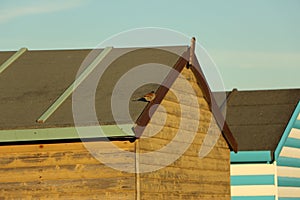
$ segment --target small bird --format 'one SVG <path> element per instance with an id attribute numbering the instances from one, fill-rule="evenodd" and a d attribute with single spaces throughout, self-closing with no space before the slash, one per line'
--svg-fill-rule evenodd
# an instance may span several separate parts
<path id="1" fill-rule="evenodd" d="M 156 95 L 154 91 L 149 92 L 151 93 L 146 94 L 142 97 L 138 99 L 134 100 L 135 101 L 139 101 L 150 102 L 154 100 L 156 96 Z"/>

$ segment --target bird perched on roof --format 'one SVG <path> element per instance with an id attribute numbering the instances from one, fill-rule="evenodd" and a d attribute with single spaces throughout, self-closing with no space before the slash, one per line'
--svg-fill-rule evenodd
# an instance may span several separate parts
<path id="1" fill-rule="evenodd" d="M 156 95 L 154 91 L 150 91 L 152 92 L 146 94 L 142 97 L 138 99 L 134 100 L 135 101 L 139 101 L 150 102 L 154 100 L 156 96 Z"/>

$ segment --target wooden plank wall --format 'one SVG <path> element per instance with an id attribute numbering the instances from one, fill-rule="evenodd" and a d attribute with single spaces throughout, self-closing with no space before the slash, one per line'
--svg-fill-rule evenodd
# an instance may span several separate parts
<path id="1" fill-rule="evenodd" d="M 193 142 L 182 156 L 173 163 L 156 171 L 145 173 L 139 175 L 140 198 L 145 200 L 152 199 L 205 199 L 210 200 L 215 199 L 219 200 L 226 199 L 230 199 L 230 150 L 223 136 L 220 136 L 217 143 L 211 152 L 205 157 L 200 159 L 198 155 L 201 145 L 209 127 L 212 115 L 194 76 L 190 70 L 185 68 L 182 73 L 187 78 L 194 89 L 197 96 L 200 109 L 200 124 L 196 135 Z M 167 112 L 167 118 L 165 123 L 162 121 L 164 113 L 157 111 L 154 115 L 145 130 L 145 134 L 151 134 L 152 130 L 162 125 L 165 125 L 158 133 L 148 138 L 140 138 L 138 147 L 141 154 L 157 150 L 168 144 L 174 137 L 177 133 L 180 121 L 180 106 L 185 106 L 189 109 L 194 109 L 189 102 L 189 95 L 184 88 L 178 87 L 174 89 L 182 95 L 187 97 L 179 104 L 174 94 L 170 90 L 161 104 Z M 142 170 L 147 168 L 147 166 L 157 165 L 161 165 L 160 158 L 158 157 L 151 160 L 147 159 L 140 159 L 139 168 Z M 186 133 L 190 132 L 189 124 L 185 124 L 183 128 Z M 175 148 L 173 152 L 163 152 L 164 154 L 169 155 L 178 153 Z M 176 145 L 183 145 L 185 140 L 176 141 Z M 195 123 L 192 116 L 188 116 L 190 123 Z M 214 127 L 218 129 L 216 123 Z"/>
<path id="2" fill-rule="evenodd" d="M 31 145 L 0 146 L 0 199 L 131 199 L 135 199 L 136 193 L 135 178 L 135 174 L 126 173 L 110 168 L 96 160 L 86 149 L 83 144 L 79 143 L 70 143 Z M 131 151 L 135 151 L 135 144 L 124 141 L 112 142 L 125 150 Z M 135 159 L 127 160 L 113 159 L 109 161 L 119 163 L 124 162 L 135 165 Z M 108 148 L 104 151 L 110 154 L 116 153 L 113 148 Z M 101 145 L 101 148 L 105 148 L 105 142 L 95 142 L 95 145 Z"/>

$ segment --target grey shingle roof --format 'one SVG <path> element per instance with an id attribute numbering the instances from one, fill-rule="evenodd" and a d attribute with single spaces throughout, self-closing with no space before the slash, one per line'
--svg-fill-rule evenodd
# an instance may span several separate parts
<path id="1" fill-rule="evenodd" d="M 281 90 L 239 91 L 232 94 L 227 105 L 226 120 L 233 134 L 239 145 L 239 150 L 269 150 L 274 151 L 297 104 L 300 99 L 300 89 L 283 89 Z"/>
<path id="2" fill-rule="evenodd" d="M 85 50 L 41 50 L 27 51 L 13 63 L 4 71 L 0 75 L 0 111 L 0 129 L 40 128 L 49 127 L 74 126 L 72 111 L 72 95 L 67 99 L 53 114 L 44 124 L 35 123 L 39 117 L 64 91 L 76 78 L 76 74 L 83 61 L 92 50 L 88 49 Z M 180 55 L 187 50 L 187 46 L 178 46 L 176 47 L 144 48 L 128 48 L 124 49 L 114 48 L 111 52 L 107 59 L 115 59 L 116 55 L 120 55 L 124 52 L 130 51 L 113 62 L 105 73 L 100 81 L 97 89 L 95 103 L 99 122 L 103 124 L 113 124 L 114 122 L 111 112 L 110 99 L 113 88 L 116 82 L 124 73 L 137 65 L 151 62 L 155 65 L 159 63 L 172 67 L 180 57 L 170 52 L 178 52 Z M 133 121 L 135 121 L 141 113 L 146 105 L 146 102 L 131 102 L 129 106 Z M 141 96 L 149 92 L 158 88 L 158 85 L 152 84 L 148 84 L 138 89 L 132 96 Z M 0 65 L 11 56 L 16 52 L 0 52 Z M 87 122 L 90 123 L 99 123 L 97 122 Z M 98 52 L 103 51 L 100 48 Z"/>

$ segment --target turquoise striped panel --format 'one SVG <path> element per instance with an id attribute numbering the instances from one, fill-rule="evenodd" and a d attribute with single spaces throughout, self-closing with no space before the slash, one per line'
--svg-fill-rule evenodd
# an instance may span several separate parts
<path id="1" fill-rule="evenodd" d="M 278 177 L 278 186 L 296 187 L 300 187 L 300 178 L 284 177 Z"/>
<path id="2" fill-rule="evenodd" d="M 231 176 L 231 186 L 246 185 L 274 185 L 274 175 L 240 175 L 236 176 Z"/>
<path id="3" fill-rule="evenodd" d="M 267 163 L 271 161 L 271 152 L 269 151 L 240 151 L 237 153 L 232 152 L 231 151 L 230 156 L 231 163 L 244 163 L 242 162 L 251 163 Z"/>
<path id="4" fill-rule="evenodd" d="M 275 159 L 276 161 L 279 157 L 281 151 L 287 139 L 290 132 L 293 127 L 296 128 L 298 126 L 299 120 L 297 120 L 297 118 L 300 112 L 300 101 L 299 101 L 288 123 L 286 128 L 285 129 L 283 134 L 277 146 L 274 155 L 275 155 Z M 300 129 L 300 126 L 299 127 Z"/>
<path id="5" fill-rule="evenodd" d="M 279 197 L 278 200 L 299 200 L 299 197 L 293 197 L 295 198 L 291 197 Z"/>
<path id="6" fill-rule="evenodd" d="M 300 168 L 300 159 L 287 157 L 279 157 L 277 161 L 277 165 L 280 166 L 287 166 Z"/>
<path id="7" fill-rule="evenodd" d="M 300 120 L 296 120 L 294 124 L 294 128 L 296 128 L 300 129 Z"/>
<path id="8" fill-rule="evenodd" d="M 300 139 L 292 138 L 287 138 L 286 142 L 285 142 L 284 146 L 296 148 L 300 148 Z"/>
<path id="9" fill-rule="evenodd" d="M 233 196 L 235 197 L 231 197 L 231 200 L 275 200 L 275 196 Z"/>

